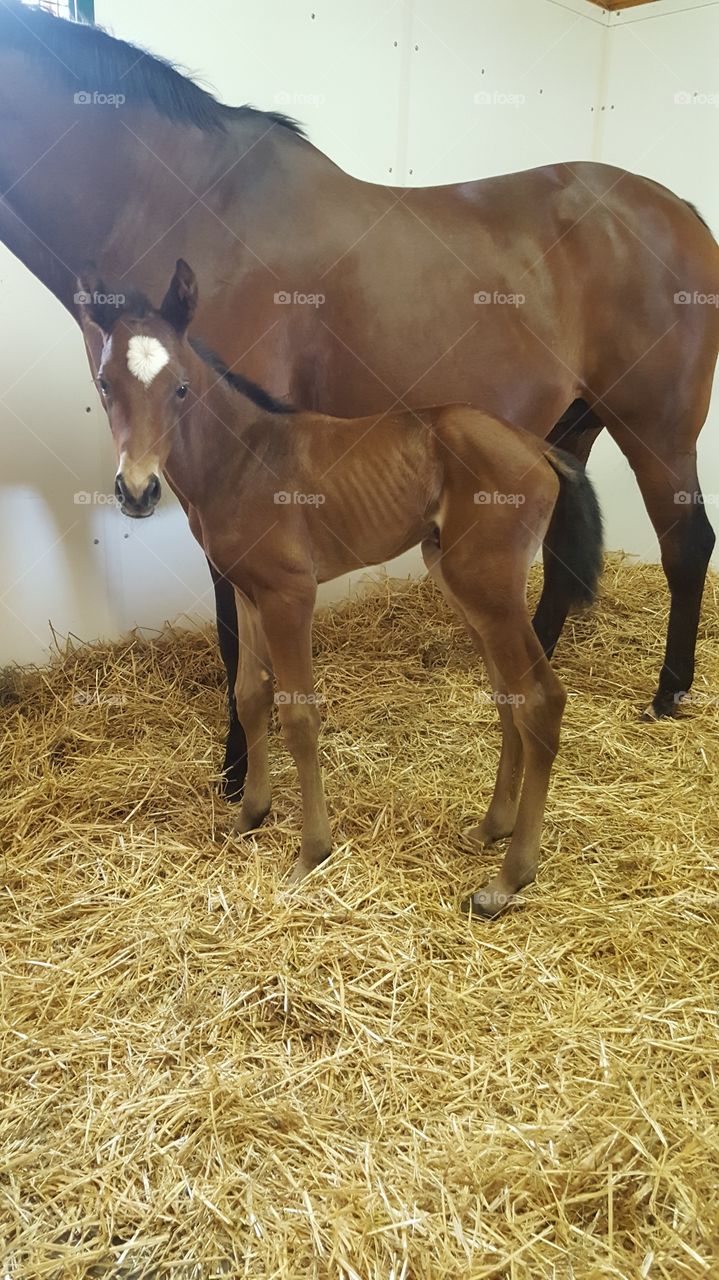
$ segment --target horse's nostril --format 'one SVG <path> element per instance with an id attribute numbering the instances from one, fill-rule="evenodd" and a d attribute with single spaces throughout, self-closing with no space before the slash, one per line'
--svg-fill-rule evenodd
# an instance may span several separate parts
<path id="1" fill-rule="evenodd" d="M 156 502 L 159 500 L 161 493 L 161 487 L 159 478 L 155 475 L 153 475 L 148 484 L 146 491 L 146 499 L 151 502 Z"/>
<path id="2" fill-rule="evenodd" d="M 114 491 L 116 499 L 120 502 L 125 502 L 126 494 L 120 473 L 118 474 L 115 480 Z"/>

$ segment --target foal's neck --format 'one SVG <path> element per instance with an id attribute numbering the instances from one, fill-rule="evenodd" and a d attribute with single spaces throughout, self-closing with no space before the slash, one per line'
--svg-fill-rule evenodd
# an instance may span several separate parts
<path id="1" fill-rule="evenodd" d="M 200 508 L 215 494 L 218 484 L 231 468 L 235 472 L 247 450 L 242 438 L 263 413 L 260 408 L 230 386 L 224 377 L 193 351 L 186 361 L 192 396 L 191 404 L 179 421 L 165 468 L 171 485 L 187 504 Z"/>

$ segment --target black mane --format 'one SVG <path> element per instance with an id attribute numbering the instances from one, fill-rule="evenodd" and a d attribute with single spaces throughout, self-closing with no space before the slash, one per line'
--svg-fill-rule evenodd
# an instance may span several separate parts
<path id="1" fill-rule="evenodd" d="M 188 342 L 196 354 L 216 372 L 221 379 L 227 383 L 237 392 L 243 395 L 264 411 L 279 414 L 292 414 L 298 411 L 294 406 L 275 397 L 258 384 L 242 375 L 231 370 L 214 351 L 197 339 L 191 337 Z"/>
<path id="2" fill-rule="evenodd" d="M 706 228 L 713 236 L 712 229 L 697 207 L 690 200 L 685 200 L 684 203 L 688 206 L 698 219 Z"/>
<path id="3" fill-rule="evenodd" d="M 220 102 L 170 62 L 109 34 L 101 28 L 60 18 L 38 8 L 30 8 L 15 0 L 0 0 L 0 43 L 48 63 L 73 92 L 122 94 L 130 105 L 149 104 L 164 116 L 176 122 L 190 124 L 207 131 L 222 130 L 233 120 L 254 118 L 304 136 L 301 126 L 286 115 L 273 111 L 263 112 L 249 106 L 231 107 Z"/>

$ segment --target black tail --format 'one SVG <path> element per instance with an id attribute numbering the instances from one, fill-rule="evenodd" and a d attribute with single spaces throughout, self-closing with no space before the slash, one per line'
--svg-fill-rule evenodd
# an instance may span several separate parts
<path id="1" fill-rule="evenodd" d="M 552 447 L 547 450 L 545 457 L 559 478 L 560 491 L 545 539 L 545 571 L 550 568 L 551 586 L 565 606 L 565 613 L 573 607 L 591 604 L 594 600 L 603 565 L 603 525 L 601 512 L 595 490 L 581 465 L 563 450 Z"/>

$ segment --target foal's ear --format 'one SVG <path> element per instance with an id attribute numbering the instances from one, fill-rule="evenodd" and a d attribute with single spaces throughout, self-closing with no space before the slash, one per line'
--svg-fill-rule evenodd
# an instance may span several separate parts
<path id="1" fill-rule="evenodd" d="M 94 263 L 90 262 L 86 264 L 77 278 L 74 298 L 78 311 L 80 322 L 84 329 L 88 322 L 97 326 L 107 337 L 118 317 L 118 311 L 114 295 L 108 295 L 107 290 Z"/>
<path id="2" fill-rule="evenodd" d="M 177 260 L 175 272 L 160 309 L 160 316 L 180 334 L 184 334 L 191 322 L 196 309 L 198 294 L 196 278 L 190 266 L 181 258 Z"/>

